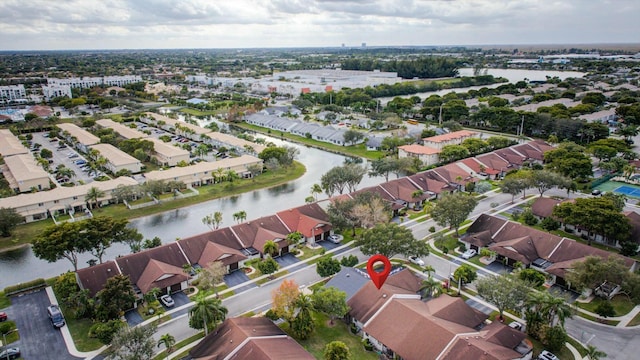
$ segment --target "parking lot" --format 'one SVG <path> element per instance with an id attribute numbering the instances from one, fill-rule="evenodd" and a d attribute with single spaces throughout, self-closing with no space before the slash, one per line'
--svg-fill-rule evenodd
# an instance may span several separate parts
<path id="1" fill-rule="evenodd" d="M 65 342 L 59 329 L 53 327 L 47 315 L 47 307 L 51 304 L 45 290 L 41 290 L 35 292 L 11 298 L 12 304 L 6 311 L 11 319 L 15 321 L 20 335 L 20 340 L 10 345 L 20 347 L 22 358 L 27 359 L 59 359 L 63 360 L 80 359 L 70 355 L 67 350 Z"/>
<path id="2" fill-rule="evenodd" d="M 85 184 L 93 182 L 93 177 L 97 176 L 97 174 L 90 174 L 87 172 L 83 172 L 82 167 L 87 161 L 81 153 L 69 146 L 63 148 L 59 148 L 63 142 L 46 137 L 48 133 L 45 132 L 41 133 L 33 133 L 33 144 L 40 144 L 41 148 L 39 149 L 45 148 L 51 151 L 53 156 L 50 160 L 50 169 L 55 170 L 60 164 L 74 171 L 75 175 L 67 180 L 63 177 L 57 180 L 55 174 L 51 176 L 52 180 L 58 185 L 68 182 L 78 184 L 83 183 Z"/>

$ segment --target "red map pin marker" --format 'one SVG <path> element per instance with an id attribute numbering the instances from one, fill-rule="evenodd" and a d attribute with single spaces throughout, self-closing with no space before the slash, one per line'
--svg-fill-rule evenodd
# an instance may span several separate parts
<path id="1" fill-rule="evenodd" d="M 386 280 L 391 270 L 391 263 L 386 256 L 378 254 L 371 257 L 368 261 L 367 266 L 367 270 L 370 277 L 373 282 L 378 289 L 380 289 Z M 382 262 L 384 266 L 383 270 L 380 272 L 374 271 L 374 264 L 378 262 Z"/>

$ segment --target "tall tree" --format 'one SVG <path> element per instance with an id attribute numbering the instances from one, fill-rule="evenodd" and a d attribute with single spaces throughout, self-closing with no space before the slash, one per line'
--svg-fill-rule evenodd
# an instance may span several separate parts
<path id="1" fill-rule="evenodd" d="M 311 193 L 315 200 L 316 202 L 318 198 L 317 198 L 319 194 L 321 194 L 323 191 L 321 185 L 316 183 L 317 184 L 313 184 L 311 188 Z"/>
<path id="2" fill-rule="evenodd" d="M 455 229 L 456 237 L 459 236 L 459 226 L 466 220 L 469 215 L 477 205 L 477 200 L 473 197 L 463 193 L 459 192 L 457 193 L 443 195 L 436 203 L 431 210 L 431 215 L 438 225 L 443 226 L 448 226 L 452 229 Z"/>
<path id="3" fill-rule="evenodd" d="M 389 258 L 395 255 L 412 256 L 422 257 L 428 255 L 429 251 L 425 243 L 416 239 L 410 230 L 395 223 L 383 223 L 365 231 L 360 238 L 355 241 L 355 246 L 361 247 L 361 251 L 366 255 L 381 254 Z"/>
<path id="4" fill-rule="evenodd" d="M 270 275 L 274 273 L 278 270 L 279 266 L 279 265 L 272 257 L 268 257 L 258 262 L 257 267 L 260 272 L 265 275 Z"/>
<path id="5" fill-rule="evenodd" d="M 36 257 L 50 262 L 54 262 L 63 258 L 69 260 L 72 264 L 75 271 L 77 271 L 78 255 L 89 250 L 91 246 L 82 232 L 81 224 L 77 222 L 65 222 L 60 224 L 50 226 L 44 229 L 39 236 L 36 237 L 33 243 L 33 251 Z"/>
<path id="6" fill-rule="evenodd" d="M 239 223 L 242 223 L 247 218 L 247 214 L 246 211 L 242 210 L 233 214 L 233 219 Z"/>
<path id="7" fill-rule="evenodd" d="M 220 261 L 211 261 L 206 267 L 201 270 L 199 277 L 199 284 L 202 289 L 215 289 L 216 296 L 218 296 L 218 290 L 215 285 L 222 283 L 224 279 L 224 276 L 228 273 L 227 266 Z"/>
<path id="8" fill-rule="evenodd" d="M 218 229 L 223 220 L 223 215 L 221 211 L 216 211 L 213 213 L 205 216 L 202 220 L 203 224 L 207 225 L 212 230 Z"/>
<path id="9" fill-rule="evenodd" d="M 313 308 L 313 304 L 310 297 L 304 294 L 299 294 L 299 295 L 296 301 L 297 313 L 291 325 L 291 329 L 296 337 L 301 340 L 307 339 L 313 331 L 315 326 L 313 318 L 311 314 Z"/>
<path id="10" fill-rule="evenodd" d="M 105 321 L 120 318 L 126 310 L 133 308 L 136 298 L 132 284 L 128 276 L 121 275 L 117 275 L 108 279 L 103 289 L 98 292 L 96 297 L 98 305 L 96 311 L 96 317 L 100 320 Z"/>
<path id="11" fill-rule="evenodd" d="M 89 250 L 102 264 L 104 252 L 110 247 L 112 243 L 128 243 L 132 240 L 138 239 L 140 235 L 136 229 L 127 227 L 128 223 L 127 219 L 116 219 L 105 216 L 98 216 L 89 219 L 82 223 L 84 226 L 84 230 L 83 234 L 86 238 L 87 243 L 89 246 Z"/>
<path id="12" fill-rule="evenodd" d="M 272 310 L 280 317 L 286 320 L 291 324 L 295 317 L 297 307 L 296 304 L 300 293 L 298 285 L 294 280 L 284 280 L 278 288 L 273 290 L 272 295 Z"/>
<path id="13" fill-rule="evenodd" d="M 221 300 L 217 298 L 208 298 L 201 292 L 200 294 L 196 295 L 195 304 L 189 311 L 189 327 L 196 329 L 204 329 L 205 336 L 207 335 L 210 328 L 214 328 L 217 324 L 224 321 L 228 312 L 227 308 L 223 306 Z"/>
<path id="14" fill-rule="evenodd" d="M 529 284 L 510 274 L 501 274 L 492 276 L 484 277 L 477 280 L 476 287 L 479 295 L 487 301 L 498 308 L 500 319 L 503 319 L 503 314 L 505 310 L 510 309 L 516 310 L 523 306 L 528 297 L 529 289 Z"/>
<path id="15" fill-rule="evenodd" d="M 155 341 L 154 343 L 153 335 L 156 330 L 156 326 L 146 326 L 126 327 L 121 328 L 114 336 L 111 345 L 112 354 L 110 358 L 116 360 L 151 360 L 154 355 Z"/>
<path id="16" fill-rule="evenodd" d="M 166 350 L 167 355 L 173 352 L 173 347 L 176 343 L 175 337 L 168 333 L 163 335 L 159 338 L 159 339 L 157 343 L 157 347 L 164 346 Z"/>
<path id="17" fill-rule="evenodd" d="M 579 290 L 590 289 L 594 289 L 607 281 L 617 284 L 623 284 L 630 274 L 629 269 L 624 263 L 622 259 L 612 254 L 606 259 L 596 256 L 588 256 L 582 261 L 573 263 L 571 270 L 567 272 L 566 277 L 567 282 L 573 287 Z"/>
<path id="18" fill-rule="evenodd" d="M 587 352 L 586 357 L 590 360 L 599 360 L 608 356 L 605 352 L 598 350 L 596 346 L 591 345 L 587 345 Z"/>
<path id="19" fill-rule="evenodd" d="M 565 187 L 572 183 L 571 179 L 565 177 L 557 173 L 551 171 L 545 170 L 535 170 L 531 172 L 530 183 L 534 188 L 538 189 L 541 198 L 545 192 L 554 187 Z"/>
<path id="20" fill-rule="evenodd" d="M 263 250 L 263 254 L 272 257 L 276 256 L 279 252 L 279 247 L 277 243 L 273 240 L 269 240 L 265 242 L 265 243 L 262 250 Z"/>
<path id="21" fill-rule="evenodd" d="M 98 203 L 98 199 L 104 197 L 105 195 L 104 191 L 103 191 L 96 187 L 92 187 L 88 189 L 88 190 L 85 198 L 89 204 L 91 210 L 92 209 L 93 209 L 95 203 L 96 207 Z"/>
<path id="22" fill-rule="evenodd" d="M 16 226 L 24 221 L 24 217 L 20 215 L 12 208 L 0 208 L 0 236 L 7 237 L 11 236 L 11 232 Z"/>
<path id="23" fill-rule="evenodd" d="M 314 292 L 312 296 L 314 307 L 317 310 L 324 313 L 330 317 L 330 324 L 333 325 L 334 320 L 337 318 L 343 317 L 349 312 L 349 307 L 346 302 L 346 293 L 334 287 L 321 287 Z"/>
<path id="24" fill-rule="evenodd" d="M 548 292 L 530 292 L 528 296 L 527 303 L 528 306 L 534 309 L 534 311 L 538 312 L 549 327 L 554 327 L 558 322 L 563 328 L 566 318 L 572 318 L 573 314 L 571 306 L 567 303 L 565 298 L 561 297 L 557 297 Z"/>
<path id="25" fill-rule="evenodd" d="M 441 288 L 441 282 L 434 278 L 430 276 L 428 278 L 422 281 L 421 286 L 419 290 L 423 298 L 428 297 L 437 297 Z"/>

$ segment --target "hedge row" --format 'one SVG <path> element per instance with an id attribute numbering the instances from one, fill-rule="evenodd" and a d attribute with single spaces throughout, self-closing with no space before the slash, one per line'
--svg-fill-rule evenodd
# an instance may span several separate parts
<path id="1" fill-rule="evenodd" d="M 44 287 L 47 285 L 44 278 L 40 278 L 31 281 L 10 286 L 6 287 L 4 290 L 5 295 L 9 296 L 25 291 L 37 288 Z"/>

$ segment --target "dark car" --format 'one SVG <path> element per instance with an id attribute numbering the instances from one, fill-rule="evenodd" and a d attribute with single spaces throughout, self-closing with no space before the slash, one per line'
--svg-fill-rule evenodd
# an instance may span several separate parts
<path id="1" fill-rule="evenodd" d="M 0 312 L 0 322 L 6 321 L 8 318 L 7 314 L 5 313 L 7 312 Z"/>
<path id="2" fill-rule="evenodd" d="M 16 359 L 20 357 L 21 356 L 19 348 L 15 347 L 11 348 L 7 348 L 0 352 L 0 359 Z"/>
<path id="3" fill-rule="evenodd" d="M 47 308 L 47 312 L 50 319 L 54 327 L 59 328 L 65 325 L 65 320 L 60 309 L 57 305 L 52 305 Z"/>

